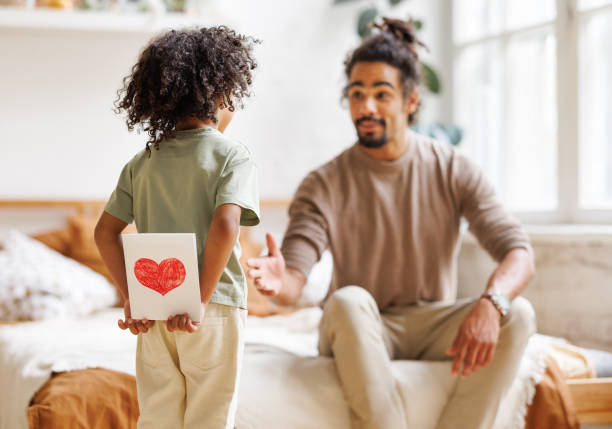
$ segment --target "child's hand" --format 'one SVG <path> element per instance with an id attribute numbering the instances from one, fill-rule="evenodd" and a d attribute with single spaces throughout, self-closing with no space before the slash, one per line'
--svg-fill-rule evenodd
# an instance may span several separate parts
<path id="1" fill-rule="evenodd" d="M 126 300 L 124 307 L 124 320 L 119 319 L 118 326 L 123 330 L 129 329 L 132 334 L 137 335 L 140 333 L 146 333 L 150 327 L 152 327 L 155 321 L 150 321 L 147 319 L 143 319 L 137 320 L 131 318 L 131 312 L 129 300 Z"/>
<path id="2" fill-rule="evenodd" d="M 206 305 L 202 302 L 200 312 L 200 320 L 196 322 L 197 321 L 192 321 L 187 313 L 179 314 L 181 315 L 170 316 L 165 323 L 169 332 L 173 332 L 175 330 L 180 330 L 192 333 L 200 329 L 201 323 L 205 313 Z"/>

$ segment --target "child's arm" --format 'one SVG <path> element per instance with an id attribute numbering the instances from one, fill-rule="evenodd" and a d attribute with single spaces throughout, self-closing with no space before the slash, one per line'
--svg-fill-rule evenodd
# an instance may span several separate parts
<path id="1" fill-rule="evenodd" d="M 203 317 L 205 307 L 208 303 L 227 264 L 239 233 L 241 211 L 241 207 L 235 204 L 222 204 L 215 210 L 207 236 L 204 248 L 202 265 L 199 277 L 201 302 L 203 307 L 201 317 Z M 186 313 L 168 318 L 167 325 L 169 331 L 176 329 L 192 332 L 199 327 L 199 322 L 191 321 Z"/>
<path id="2" fill-rule="evenodd" d="M 94 236 L 96 244 L 104 262 L 116 284 L 124 305 L 125 320 L 119 320 L 118 324 L 121 329 L 129 329 L 134 334 L 141 332 L 146 333 L 151 326 L 153 325 L 154 321 L 142 320 L 135 320 L 131 319 L 124 255 L 122 243 L 120 239 L 120 233 L 127 225 L 125 222 L 105 212 L 103 212 L 95 228 Z"/>
<path id="3" fill-rule="evenodd" d="M 223 204 L 215 210 L 209 231 L 205 242 L 202 265 L 200 273 L 200 291 L 202 303 L 206 304 L 209 302 L 212 295 L 228 262 L 239 233 L 241 211 L 241 207 L 235 204 Z"/>

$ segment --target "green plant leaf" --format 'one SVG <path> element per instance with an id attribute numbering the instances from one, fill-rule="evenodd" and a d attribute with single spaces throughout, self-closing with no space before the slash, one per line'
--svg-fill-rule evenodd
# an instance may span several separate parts
<path id="1" fill-rule="evenodd" d="M 360 0 L 334 0 L 333 3 L 334 5 L 344 3 L 346 3 L 358 1 Z"/>
<path id="2" fill-rule="evenodd" d="M 400 3 L 405 0 L 389 0 L 390 5 L 394 6 Z"/>
<path id="3" fill-rule="evenodd" d="M 371 34 L 372 30 L 369 24 L 375 20 L 378 15 L 378 10 L 375 6 L 362 11 L 359 16 L 357 26 L 357 31 L 360 37 L 363 39 L 367 37 Z"/>
<path id="4" fill-rule="evenodd" d="M 439 94 L 441 91 L 441 84 L 437 74 L 432 67 L 427 64 L 423 62 L 422 64 L 423 78 L 423 82 L 426 87 L 431 93 L 435 94 Z"/>
<path id="5" fill-rule="evenodd" d="M 420 31 L 423 27 L 423 21 L 421 20 L 410 19 L 411 24 L 412 24 L 415 29 L 415 30 Z"/>

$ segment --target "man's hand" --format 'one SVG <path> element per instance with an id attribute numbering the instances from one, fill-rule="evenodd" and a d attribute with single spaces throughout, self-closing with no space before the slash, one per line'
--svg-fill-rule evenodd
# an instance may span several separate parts
<path id="1" fill-rule="evenodd" d="M 176 330 L 192 333 L 200 329 L 202 321 L 204 317 L 206 308 L 206 304 L 202 303 L 200 310 L 200 318 L 197 322 L 192 320 L 187 313 L 171 316 L 164 322 L 169 332 L 172 332 Z"/>
<path id="2" fill-rule="evenodd" d="M 455 356 L 451 371 L 452 376 L 456 376 L 460 369 L 462 362 L 463 366 L 462 377 L 466 377 L 481 368 L 489 364 L 493 357 L 499 336 L 500 324 L 500 313 L 489 300 L 482 298 L 476 302 L 474 307 L 465 319 L 460 327 L 457 335 L 451 347 L 446 351 L 447 355 Z"/>
<path id="3" fill-rule="evenodd" d="M 124 320 L 118 319 L 118 326 L 123 330 L 129 329 L 132 334 L 137 335 L 140 333 L 146 333 L 148 329 L 152 327 L 155 321 L 151 321 L 147 319 L 131 319 L 131 313 L 130 304 L 129 300 L 126 300 L 124 306 Z"/>
<path id="4" fill-rule="evenodd" d="M 278 295 L 282 287 L 282 281 L 285 270 L 285 261 L 283 256 L 278 248 L 272 235 L 268 233 L 266 236 L 267 244 L 269 251 L 268 256 L 259 258 L 251 258 L 247 261 L 247 265 L 252 268 L 248 270 L 248 276 L 254 279 L 256 288 L 264 295 L 269 296 L 274 296 Z"/>

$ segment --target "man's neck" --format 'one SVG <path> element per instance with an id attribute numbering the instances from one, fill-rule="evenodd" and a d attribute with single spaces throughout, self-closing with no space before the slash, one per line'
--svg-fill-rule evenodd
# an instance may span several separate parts
<path id="1" fill-rule="evenodd" d="M 389 140 L 382 148 L 369 148 L 359 144 L 359 148 L 368 156 L 377 160 L 386 161 L 391 161 L 399 158 L 406 150 L 410 142 L 408 142 L 408 133 L 405 131 L 396 136 L 393 140 Z"/>

